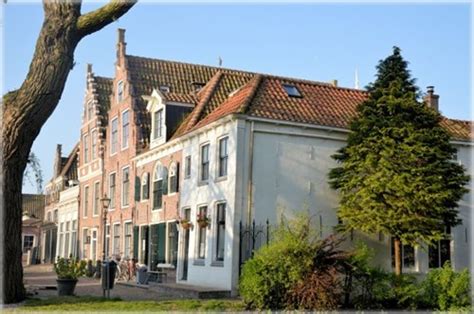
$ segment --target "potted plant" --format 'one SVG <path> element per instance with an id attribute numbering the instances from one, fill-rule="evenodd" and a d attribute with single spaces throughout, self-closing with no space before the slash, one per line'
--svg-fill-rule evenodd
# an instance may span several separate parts
<path id="1" fill-rule="evenodd" d="M 180 218 L 179 221 L 180 224 L 183 229 L 186 230 L 191 229 L 193 226 L 192 222 L 188 219 L 184 218 Z"/>
<path id="2" fill-rule="evenodd" d="M 197 222 L 200 227 L 203 228 L 207 227 L 209 225 L 210 221 L 209 217 L 204 214 L 201 214 L 201 213 L 197 215 Z"/>
<path id="3" fill-rule="evenodd" d="M 85 275 L 86 265 L 86 261 L 81 261 L 73 258 L 67 259 L 60 257 L 58 257 L 57 261 L 54 265 L 54 269 L 57 275 L 57 286 L 59 296 L 69 295 L 73 295 L 78 279 L 78 277 Z"/>

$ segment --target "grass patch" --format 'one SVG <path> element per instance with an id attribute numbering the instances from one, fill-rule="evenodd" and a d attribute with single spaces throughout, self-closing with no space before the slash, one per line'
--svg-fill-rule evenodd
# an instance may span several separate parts
<path id="1" fill-rule="evenodd" d="M 230 311 L 235 312 L 244 310 L 244 304 L 239 300 L 181 300 L 159 301 L 123 301 L 119 298 L 111 299 L 106 299 L 98 297 L 53 297 L 45 300 L 35 299 L 30 299 L 26 301 L 25 305 L 14 309 L 5 310 L 6 313 L 39 312 L 47 311 L 66 312 L 118 312 L 122 311 L 131 312 L 158 312 L 181 311 Z"/>

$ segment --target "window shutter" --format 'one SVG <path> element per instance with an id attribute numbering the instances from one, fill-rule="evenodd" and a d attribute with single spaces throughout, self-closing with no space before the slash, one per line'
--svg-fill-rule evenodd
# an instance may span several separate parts
<path id="1" fill-rule="evenodd" d="M 166 250 L 165 252 L 166 246 L 166 223 L 160 223 L 162 224 L 158 224 L 158 230 L 157 253 L 157 262 L 160 263 L 165 263 L 166 261 Z"/>
<path id="2" fill-rule="evenodd" d="M 168 169 L 165 167 L 163 167 L 163 195 L 167 195 L 168 193 Z"/>
<path id="3" fill-rule="evenodd" d="M 140 201 L 140 196 L 141 182 L 139 177 L 137 175 L 135 178 L 135 195 L 134 197 L 136 202 Z"/>
<path id="4" fill-rule="evenodd" d="M 180 168 L 180 164 L 178 161 L 176 164 L 176 173 L 175 182 L 176 180 L 175 185 L 175 192 L 179 192 L 179 180 Z"/>
<path id="5" fill-rule="evenodd" d="M 133 229 L 133 258 L 137 260 L 138 260 L 138 256 L 139 240 L 139 228 L 138 226 L 134 226 Z"/>

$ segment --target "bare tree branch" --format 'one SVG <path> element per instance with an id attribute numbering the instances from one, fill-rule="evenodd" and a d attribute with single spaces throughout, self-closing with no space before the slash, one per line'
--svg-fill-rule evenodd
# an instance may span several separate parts
<path id="1" fill-rule="evenodd" d="M 79 36 L 83 37 L 95 32 L 99 30 L 105 26 L 116 20 L 126 13 L 132 6 L 136 4 L 137 0 L 112 0 L 107 4 L 98 9 L 80 16 L 78 20 L 76 25 Z"/>

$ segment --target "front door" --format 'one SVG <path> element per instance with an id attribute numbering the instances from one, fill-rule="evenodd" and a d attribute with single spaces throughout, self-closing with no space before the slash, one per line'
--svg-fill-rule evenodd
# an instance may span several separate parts
<path id="1" fill-rule="evenodd" d="M 188 276 L 188 270 L 189 250 L 189 244 L 190 230 L 185 228 L 184 233 L 184 252 L 183 267 L 183 271 L 181 280 L 187 280 Z M 185 217 L 189 222 L 190 220 L 191 214 L 191 210 L 188 208 L 186 209 L 185 210 Z"/>

